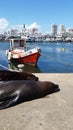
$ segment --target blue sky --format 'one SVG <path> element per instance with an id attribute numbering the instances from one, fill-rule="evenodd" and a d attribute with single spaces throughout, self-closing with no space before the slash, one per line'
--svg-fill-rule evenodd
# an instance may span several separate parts
<path id="1" fill-rule="evenodd" d="M 23 24 L 27 24 L 30 25 L 35 22 L 40 26 L 42 31 L 49 31 L 52 24 L 54 23 L 58 25 L 62 24 L 65 25 L 66 28 L 73 28 L 73 0 L 1 0 L 0 3 L 0 19 L 4 18 L 4 20 L 5 18 L 8 22 L 7 26 Z M 2 23 L 1 26 L 3 25 Z M 2 30 L 2 27 L 1 28 Z"/>

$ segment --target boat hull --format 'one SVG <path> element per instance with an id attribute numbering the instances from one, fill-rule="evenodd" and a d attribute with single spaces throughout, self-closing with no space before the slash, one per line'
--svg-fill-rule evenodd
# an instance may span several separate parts
<path id="1" fill-rule="evenodd" d="M 40 54 L 41 53 L 37 52 L 36 53 L 26 56 L 18 58 L 12 58 L 10 59 L 20 63 L 27 64 L 32 66 L 36 66 L 37 64 L 37 62 L 40 56 Z"/>

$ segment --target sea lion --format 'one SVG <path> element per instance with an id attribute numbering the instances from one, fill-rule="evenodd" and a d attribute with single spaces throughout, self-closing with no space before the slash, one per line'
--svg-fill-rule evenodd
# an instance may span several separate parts
<path id="1" fill-rule="evenodd" d="M 27 81 L 21 80 L 23 81 L 19 80 L 15 80 L 17 81 L 8 81 L 0 84 L 0 103 L 1 101 L 0 106 L 0 110 L 3 109 L 10 107 L 23 102 L 28 101 L 35 99 L 40 98 L 52 93 L 59 91 L 59 86 L 51 82 L 45 81 L 46 82 L 38 81 Z"/>
<path id="2" fill-rule="evenodd" d="M 6 70 L 0 70 L 0 81 L 4 81 L 17 80 L 33 80 L 38 81 L 38 77 L 37 77 L 33 74 L 29 72 L 19 72 Z"/>

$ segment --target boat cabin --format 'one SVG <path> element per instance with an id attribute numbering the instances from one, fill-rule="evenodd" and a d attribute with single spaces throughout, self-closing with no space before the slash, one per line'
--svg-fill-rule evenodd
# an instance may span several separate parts
<path id="1" fill-rule="evenodd" d="M 20 50 L 18 49 L 22 50 L 26 49 L 26 43 L 25 39 L 11 39 L 10 42 L 10 51 L 12 51 L 17 49 Z"/>

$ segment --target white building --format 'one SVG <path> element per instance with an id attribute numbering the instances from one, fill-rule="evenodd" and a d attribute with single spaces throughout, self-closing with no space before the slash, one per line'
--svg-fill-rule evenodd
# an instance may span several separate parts
<path id="1" fill-rule="evenodd" d="M 62 24 L 58 26 L 57 34 L 60 35 L 64 35 L 66 32 L 64 25 L 63 26 Z"/>
<path id="2" fill-rule="evenodd" d="M 51 34 L 52 36 L 56 36 L 57 34 L 57 26 L 58 25 L 55 24 L 51 25 Z"/>

